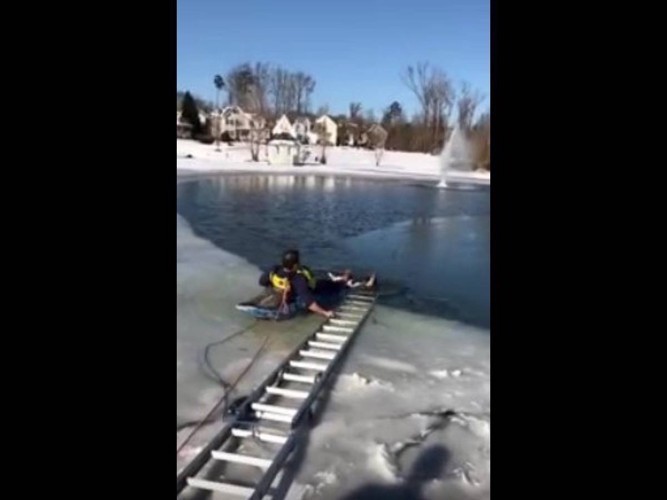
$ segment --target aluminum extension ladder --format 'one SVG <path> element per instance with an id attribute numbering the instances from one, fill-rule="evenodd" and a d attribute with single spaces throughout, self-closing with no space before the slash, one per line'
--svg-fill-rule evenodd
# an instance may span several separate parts
<path id="1" fill-rule="evenodd" d="M 336 317 L 326 320 L 319 329 L 298 346 L 251 394 L 239 408 L 234 419 L 223 428 L 177 476 L 177 497 L 184 491 L 192 488 L 227 494 L 224 498 L 260 500 L 267 494 L 275 478 L 298 443 L 299 437 L 308 427 L 308 421 L 314 412 L 318 396 L 333 371 L 343 358 L 352 340 L 372 311 L 376 298 L 375 293 L 367 290 L 354 290 L 349 292 L 336 311 Z M 205 477 L 206 468 L 220 462 L 258 468 L 262 471 L 259 481 L 254 484 L 244 484 L 214 481 Z M 265 458 L 229 451 L 245 439 L 259 440 L 264 448 L 275 449 L 272 458 Z"/>

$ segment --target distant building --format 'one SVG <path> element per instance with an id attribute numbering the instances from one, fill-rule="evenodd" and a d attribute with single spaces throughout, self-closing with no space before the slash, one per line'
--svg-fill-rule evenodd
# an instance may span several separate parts
<path id="1" fill-rule="evenodd" d="M 266 123 L 263 117 L 244 112 L 239 106 L 228 106 L 219 111 L 214 111 L 208 115 L 208 120 L 210 133 L 215 136 L 218 131 L 221 137 L 226 136 L 235 141 L 249 141 L 251 129 L 263 129 Z"/>
<path id="2" fill-rule="evenodd" d="M 272 130 L 272 136 L 296 138 L 296 135 L 293 127 L 286 115 L 283 114 L 278 120 Z"/>
<path id="3" fill-rule="evenodd" d="M 337 145 L 337 136 L 338 126 L 334 120 L 327 115 L 323 115 L 315 121 L 317 127 L 324 132 L 327 138 L 327 143 L 330 145 Z"/>

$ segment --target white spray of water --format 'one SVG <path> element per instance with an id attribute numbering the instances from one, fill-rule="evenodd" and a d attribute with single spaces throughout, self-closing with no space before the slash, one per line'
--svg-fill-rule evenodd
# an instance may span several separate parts
<path id="1" fill-rule="evenodd" d="M 439 188 L 444 188 L 448 187 L 447 180 L 447 173 L 453 163 L 468 160 L 467 147 L 465 139 L 461 133 L 457 124 L 452 131 L 448 140 L 445 144 L 442 151 L 440 160 L 441 166 L 441 179 L 438 185 Z"/>

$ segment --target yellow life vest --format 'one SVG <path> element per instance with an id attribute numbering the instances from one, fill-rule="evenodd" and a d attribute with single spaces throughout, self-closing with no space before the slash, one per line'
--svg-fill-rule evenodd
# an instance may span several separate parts
<path id="1" fill-rule="evenodd" d="M 269 276 L 271 284 L 275 289 L 282 290 L 289 290 L 290 287 L 289 278 L 285 277 L 280 277 L 276 272 L 271 272 Z M 299 267 L 296 271 L 297 273 L 302 275 L 306 280 L 308 284 L 309 288 L 314 289 L 316 285 L 316 280 L 313 275 L 311 271 L 306 267 Z"/>

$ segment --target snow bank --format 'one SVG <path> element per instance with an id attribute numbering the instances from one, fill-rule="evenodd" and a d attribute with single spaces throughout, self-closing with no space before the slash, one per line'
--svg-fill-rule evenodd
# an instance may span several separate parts
<path id="1" fill-rule="evenodd" d="M 221 145 L 221 151 L 217 152 L 214 145 L 206 145 L 193 141 L 177 140 L 177 172 L 180 177 L 222 172 L 235 173 L 246 172 L 269 173 L 316 173 L 330 175 L 347 175 L 371 177 L 419 179 L 433 181 L 440 180 L 440 160 L 439 156 L 416 153 L 393 151 L 385 151 L 380 166 L 376 166 L 375 155 L 373 151 L 344 147 L 327 148 L 327 165 L 288 166 L 268 165 L 264 148 L 261 149 L 260 162 L 251 162 L 249 147 L 245 145 Z M 447 181 L 455 181 L 490 184 L 490 172 L 463 172 L 450 170 Z M 319 147 L 312 150 L 314 155 L 319 155 Z M 186 158 L 189 154 L 193 158 Z"/>

